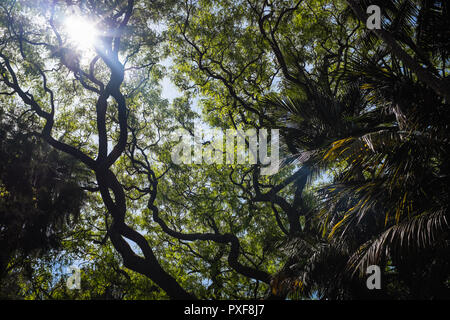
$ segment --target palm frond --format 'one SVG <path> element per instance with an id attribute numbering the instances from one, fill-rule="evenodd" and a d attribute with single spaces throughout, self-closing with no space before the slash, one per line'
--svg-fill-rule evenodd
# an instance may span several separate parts
<path id="1" fill-rule="evenodd" d="M 449 232 L 448 212 L 444 210 L 440 210 L 432 213 L 425 213 L 411 218 L 389 228 L 374 239 L 367 242 L 360 247 L 349 259 L 348 268 L 354 273 L 359 270 L 364 272 L 369 265 L 378 264 L 383 260 L 388 258 L 392 258 L 397 261 L 408 256 L 406 253 L 418 252 L 426 248 L 438 245 L 448 245 L 443 235 Z"/>

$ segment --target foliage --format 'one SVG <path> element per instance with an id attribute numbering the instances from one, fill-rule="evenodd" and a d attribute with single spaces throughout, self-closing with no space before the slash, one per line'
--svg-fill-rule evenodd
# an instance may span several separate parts
<path id="1" fill-rule="evenodd" d="M 2 116 L 12 114 L 11 120 L 2 123 L 1 194 L 1 239 L 10 250 L 2 250 L 3 269 L 8 269 L 2 296 L 31 299 L 134 299 L 325 298 L 329 299 L 424 298 L 449 298 L 448 146 L 448 3 L 440 1 L 341 1 L 244 0 L 100 1 L 5 1 L 0 6 L 0 93 Z M 194 123 L 217 129 L 280 129 L 282 165 L 277 175 L 263 176 L 260 164 L 174 164 L 170 157 L 176 143 L 170 135 L 181 127 L 193 135 Z M 71 3 L 87 18 L 94 20 L 99 33 L 92 48 L 80 50 L 63 27 Z M 365 268 L 372 263 L 383 267 L 383 290 L 370 292 L 365 285 Z M 365 8 L 377 3 L 383 10 L 382 30 L 365 29 Z M 82 267 L 82 290 L 68 290 L 65 284 L 67 266 L 75 263 Z M 160 83 L 168 75 L 184 94 L 170 102 L 162 98 Z M 159 63 L 170 58 L 170 69 Z"/>

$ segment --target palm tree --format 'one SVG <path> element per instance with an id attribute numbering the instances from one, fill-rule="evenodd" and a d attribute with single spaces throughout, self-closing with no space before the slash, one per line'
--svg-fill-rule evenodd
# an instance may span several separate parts
<path id="1" fill-rule="evenodd" d="M 307 160 L 317 168 L 334 168 L 335 172 L 330 183 L 318 190 L 320 198 L 314 214 L 310 216 L 310 230 L 291 243 L 290 251 L 294 260 L 299 261 L 295 265 L 296 275 L 290 279 L 297 291 L 306 296 L 314 292 L 325 298 L 366 298 L 381 297 L 418 298 L 450 298 L 450 264 L 447 257 L 450 252 L 449 187 L 449 103 L 445 95 L 436 94 L 435 88 L 420 77 L 407 61 L 375 34 L 369 32 L 361 38 L 360 52 L 351 57 L 347 69 L 341 73 L 345 81 L 334 96 L 319 81 L 309 81 L 308 93 L 292 84 L 287 97 L 269 95 L 264 102 L 279 120 L 277 125 L 282 128 L 296 159 L 306 152 L 315 155 Z M 448 9 L 448 3 L 439 1 L 378 1 L 387 10 L 383 28 L 400 47 L 437 78 L 447 82 L 447 60 L 449 45 Z M 386 286 L 379 292 L 370 294 L 358 278 L 372 263 L 384 267 Z M 318 236 L 319 225 L 325 238 Z"/>

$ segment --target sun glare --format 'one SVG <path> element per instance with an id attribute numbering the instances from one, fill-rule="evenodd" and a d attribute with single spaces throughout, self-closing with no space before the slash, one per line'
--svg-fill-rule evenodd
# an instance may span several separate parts
<path id="1" fill-rule="evenodd" d="M 70 16 L 65 19 L 64 26 L 70 41 L 77 46 L 77 48 L 85 51 L 93 48 L 98 34 L 95 24 L 84 18 L 79 16 Z"/>

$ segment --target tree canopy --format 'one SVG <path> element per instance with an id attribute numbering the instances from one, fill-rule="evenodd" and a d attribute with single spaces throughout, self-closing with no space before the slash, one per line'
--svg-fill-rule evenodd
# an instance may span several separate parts
<path id="1" fill-rule="evenodd" d="M 444 0 L 313 0 L 193 0 L 53 1 L 4 0 L 0 4 L 0 298 L 22 299 L 450 299 L 449 222 L 449 98 L 450 5 Z M 197 135 L 199 128 L 216 132 L 253 130 L 279 132 L 279 170 L 273 175 L 264 174 L 265 163 L 196 162 L 179 164 L 172 156 L 181 141 L 173 134 L 182 128 L 197 149 L 211 146 L 211 137 Z M 372 264 L 382 268 L 382 289 L 372 290 L 366 286 L 366 270 Z M 66 286 L 69 265 L 81 267 L 81 290 L 72 290 Z M 381 8 L 380 29 L 369 29 L 366 24 L 370 4 Z M 167 77 L 179 88 L 179 97 L 163 99 Z M 225 157 L 225 149 L 215 150 Z M 270 153 L 275 152 L 273 138 Z"/>

